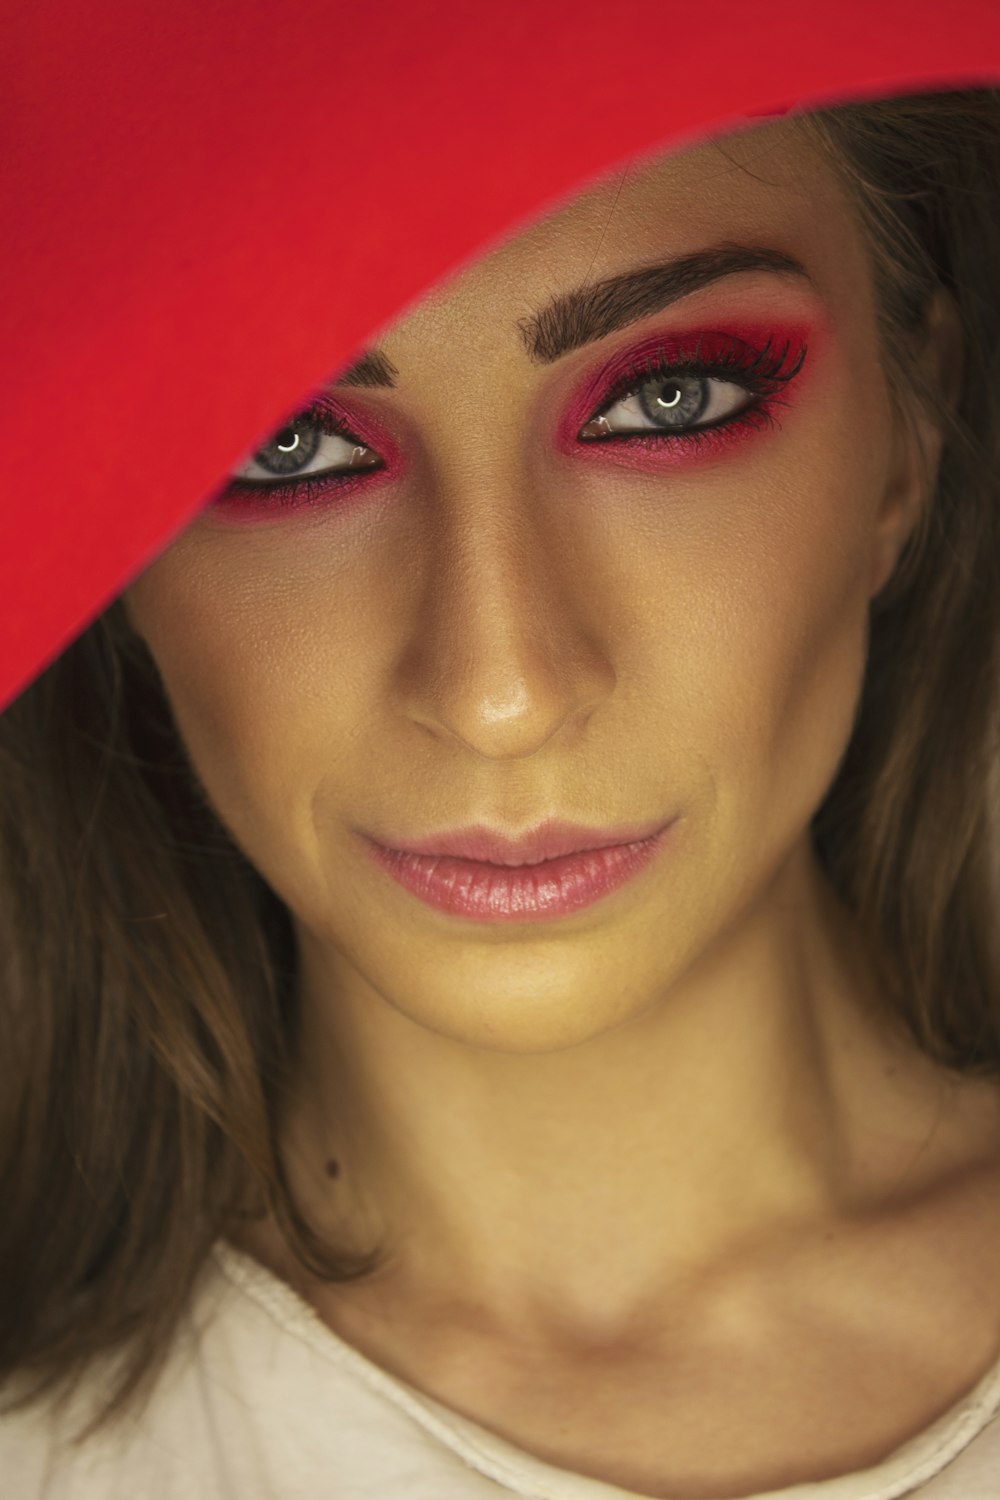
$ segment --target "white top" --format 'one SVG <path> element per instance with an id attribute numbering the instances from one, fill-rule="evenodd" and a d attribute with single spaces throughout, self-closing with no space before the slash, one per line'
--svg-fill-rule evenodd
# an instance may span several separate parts
<path id="1" fill-rule="evenodd" d="M 189 1331 L 178 1339 L 146 1409 L 76 1451 L 65 1440 L 77 1406 L 59 1420 L 44 1406 L 0 1417 L 0 1493 L 4 1500 L 363 1500 L 500 1500 L 509 1493 L 539 1500 L 646 1500 L 622 1489 L 547 1464 L 517 1448 L 390 1375 L 328 1329 L 294 1291 L 251 1258 L 220 1242 L 197 1288 Z M 873 1468 L 817 1483 L 794 1485 L 746 1500 L 889 1500 L 918 1493 L 922 1500 L 1000 1500 L 1000 1361 L 967 1396 L 929 1428 Z"/>

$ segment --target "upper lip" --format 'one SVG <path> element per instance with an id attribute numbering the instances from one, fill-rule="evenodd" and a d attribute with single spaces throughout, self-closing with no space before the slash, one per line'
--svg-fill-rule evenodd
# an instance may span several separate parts
<path id="1" fill-rule="evenodd" d="M 448 856 L 505 866 L 529 865 L 567 855 L 641 841 L 658 833 L 666 825 L 661 821 L 641 826 L 631 825 L 612 828 L 590 828 L 556 820 L 548 820 L 518 838 L 512 838 L 482 824 L 435 834 L 417 840 L 385 839 L 376 840 L 387 848 L 402 852 L 428 856 Z"/>

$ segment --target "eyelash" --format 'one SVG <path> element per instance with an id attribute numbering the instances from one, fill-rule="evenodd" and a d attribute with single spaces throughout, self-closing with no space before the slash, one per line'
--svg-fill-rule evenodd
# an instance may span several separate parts
<path id="1" fill-rule="evenodd" d="M 580 440 L 588 446 L 619 445 L 657 447 L 665 442 L 674 446 L 703 443 L 721 430 L 772 424 L 776 406 L 785 404 L 779 395 L 802 370 L 808 348 L 787 341 L 778 346 L 771 337 L 759 349 L 732 335 L 702 334 L 693 347 L 672 350 L 661 344 L 633 356 L 606 388 L 595 411 L 580 426 L 605 414 L 622 399 L 636 394 L 643 386 L 675 376 L 721 380 L 743 387 L 753 399 L 745 406 L 718 421 L 683 430 L 637 430 Z"/>
<path id="2" fill-rule="evenodd" d="M 625 445 L 656 449 L 664 444 L 697 446 L 726 429 L 734 431 L 773 424 L 775 406 L 784 405 L 780 394 L 802 370 L 808 348 L 787 341 L 779 345 L 770 337 L 759 349 L 732 335 L 701 334 L 692 348 L 656 346 L 636 354 L 618 371 L 583 421 L 575 424 L 575 432 L 657 379 L 681 375 L 689 378 L 720 379 L 743 387 L 753 399 L 746 406 L 716 422 L 680 431 L 638 430 L 576 440 L 584 448 Z M 252 505 L 278 509 L 306 507 L 333 492 L 341 494 L 386 471 L 384 462 L 357 470 L 304 476 L 288 481 L 273 483 L 233 480 L 222 490 L 221 499 L 248 499 Z M 290 417 L 289 422 L 308 421 L 326 435 L 339 437 L 354 444 L 370 447 L 323 394 Z"/>

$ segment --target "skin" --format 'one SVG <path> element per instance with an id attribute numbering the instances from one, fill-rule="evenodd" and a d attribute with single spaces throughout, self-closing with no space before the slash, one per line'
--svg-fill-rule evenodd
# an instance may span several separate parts
<path id="1" fill-rule="evenodd" d="M 941 436 L 929 416 L 908 427 L 895 418 L 877 341 L 871 264 L 849 199 L 797 126 L 786 121 L 659 161 L 594 188 L 493 251 L 404 315 L 378 342 L 400 374 L 396 389 L 342 392 L 347 410 L 377 415 L 406 459 L 404 474 L 348 505 L 244 527 L 209 509 L 126 591 L 126 613 L 156 659 L 192 760 L 223 822 L 290 909 L 300 945 L 303 1025 L 297 1081 L 281 1130 L 301 1201 L 341 1243 L 390 1245 L 388 1269 L 364 1284 L 324 1288 L 293 1265 L 268 1224 L 245 1244 L 306 1296 L 332 1327 L 395 1373 L 551 1462 L 652 1495 L 725 1497 L 872 1464 L 955 1401 L 997 1356 L 990 1246 L 1000 1228 L 1000 1116 L 994 1087 L 947 1076 L 878 1018 L 876 984 L 852 922 L 820 871 L 807 830 L 847 747 L 864 675 L 870 602 L 888 580 L 932 482 Z M 807 325 L 809 355 L 775 427 L 688 464 L 637 466 L 557 453 L 552 432 L 584 375 L 648 334 L 748 319 Z M 482 925 L 433 912 L 368 863 L 350 830 L 407 838 L 480 820 L 515 835 L 551 815 L 602 827 L 680 814 L 670 848 L 640 879 L 587 910 L 540 925 Z M 556 294 L 649 261 L 731 241 L 772 246 L 802 260 L 810 280 L 757 272 L 734 275 L 546 367 L 529 361 L 515 325 Z M 938 304 L 920 357 L 945 394 L 954 383 L 955 327 Z"/>

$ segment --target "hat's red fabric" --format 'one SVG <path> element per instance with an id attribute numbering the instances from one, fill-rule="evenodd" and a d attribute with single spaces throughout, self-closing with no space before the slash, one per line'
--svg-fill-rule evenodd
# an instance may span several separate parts
<path id="1" fill-rule="evenodd" d="M 250 0 L 36 0 L 2 9 L 0 356 L 5 379 L 0 410 L 0 709 L 8 703 L 193 517 L 206 496 L 278 419 L 432 283 L 561 196 L 631 155 L 738 123 L 747 114 L 915 87 L 1000 82 L 1000 4 L 993 0 L 763 0 L 720 0 L 656 6 L 631 0 L 511 0 L 501 5 L 373 0 L 358 5 Z"/>

